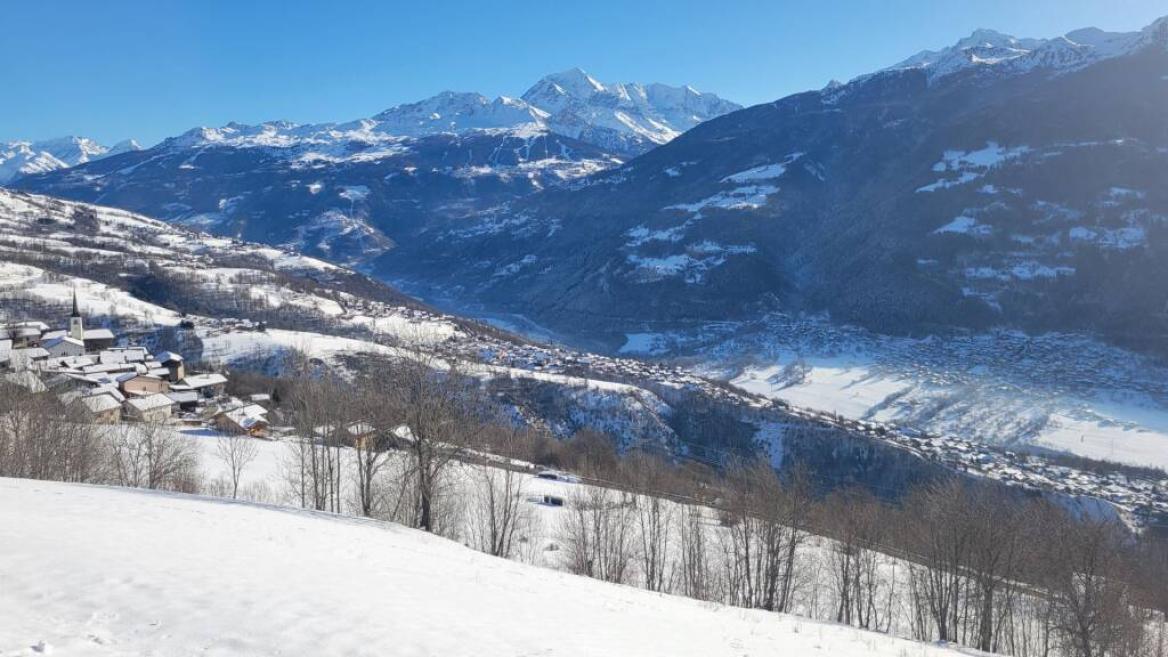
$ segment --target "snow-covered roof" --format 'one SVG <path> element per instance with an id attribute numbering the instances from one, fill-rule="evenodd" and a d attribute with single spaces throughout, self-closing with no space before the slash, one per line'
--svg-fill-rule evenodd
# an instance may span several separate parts
<path id="1" fill-rule="evenodd" d="M 110 329 L 102 328 L 87 329 L 84 330 L 84 335 L 85 339 L 107 339 L 111 340 L 116 338 Z"/>
<path id="2" fill-rule="evenodd" d="M 62 343 L 84 348 L 84 342 L 68 336 L 61 336 L 46 341 L 41 344 L 45 349 L 50 349 Z"/>
<path id="3" fill-rule="evenodd" d="M 185 386 L 194 389 L 216 385 L 224 384 L 227 382 L 227 378 L 220 374 L 216 373 L 202 374 L 190 375 L 184 378 L 180 383 Z"/>
<path id="4" fill-rule="evenodd" d="M 182 362 L 183 358 L 181 355 L 170 351 L 164 351 L 155 355 L 156 360 L 161 363 L 176 362 Z"/>
<path id="5" fill-rule="evenodd" d="M 124 394 L 114 385 L 106 384 L 108 385 L 101 385 L 96 387 L 91 390 L 91 395 L 96 394 L 106 394 L 116 399 L 120 402 L 124 402 L 126 398 Z"/>
<path id="6" fill-rule="evenodd" d="M 135 370 L 134 364 L 126 363 L 103 363 L 84 367 L 83 371 L 87 373 L 106 373 Z"/>
<path id="7" fill-rule="evenodd" d="M 117 375 L 116 379 L 119 383 L 123 383 L 138 378 L 153 380 L 160 380 L 160 377 L 154 376 L 147 374 L 141 373 L 136 370 L 134 371 L 127 372 Z"/>
<path id="8" fill-rule="evenodd" d="M 129 399 L 124 403 L 140 411 L 147 411 L 169 406 L 174 404 L 173 400 L 165 394 L 157 393 L 142 397 Z"/>
<path id="9" fill-rule="evenodd" d="M 109 411 L 119 407 L 120 403 L 117 399 L 107 393 L 85 397 L 80 400 L 92 413 L 99 413 Z"/>
<path id="10" fill-rule="evenodd" d="M 263 407 L 253 404 L 249 404 L 244 406 L 221 412 L 222 415 L 240 427 L 246 429 L 250 429 L 260 424 L 267 424 L 266 411 Z"/>
<path id="11" fill-rule="evenodd" d="M 177 403 L 187 403 L 196 402 L 199 400 L 199 396 L 197 392 L 192 390 L 171 390 L 165 394 Z"/>

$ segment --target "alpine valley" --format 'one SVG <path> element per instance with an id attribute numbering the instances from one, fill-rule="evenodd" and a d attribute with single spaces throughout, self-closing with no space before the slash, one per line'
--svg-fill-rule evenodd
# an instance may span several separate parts
<path id="1" fill-rule="evenodd" d="M 307 126 L 285 122 L 196 128 L 144 150 L 124 146 L 67 159 L 38 144 L 9 144 L 5 183 L 15 189 L 132 211 L 199 231 L 283 247 L 385 280 L 441 309 L 580 348 L 679 363 L 755 394 L 839 415 L 1004 445 L 1047 448 L 1138 465 L 1168 467 L 1168 133 L 1168 16 L 1134 33 L 1110 33 L 1088 28 L 1050 39 L 1021 39 L 982 29 L 944 50 L 922 52 L 881 71 L 748 108 L 687 87 L 601 83 L 578 69 L 546 77 L 517 99 L 450 92 L 354 121 Z"/>

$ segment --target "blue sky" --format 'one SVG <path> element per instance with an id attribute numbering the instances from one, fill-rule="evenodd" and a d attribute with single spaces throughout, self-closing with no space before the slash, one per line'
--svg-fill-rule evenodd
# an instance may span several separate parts
<path id="1" fill-rule="evenodd" d="M 1084 26 L 1133 31 L 1168 13 L 1165 0 L 1005 0 L 699 1 L 482 2 L 317 2 L 275 1 L 60 0 L 6 3 L 0 49 L 0 140 L 83 134 L 108 143 L 132 136 L 147 145 L 194 126 L 281 119 L 310 122 L 358 118 L 448 89 L 517 96 L 544 74 L 580 65 L 602 81 L 653 81 L 690 85 L 745 104 L 762 102 L 889 65 L 920 50 L 946 46 L 982 26 L 1021 36 L 1054 36 Z"/>

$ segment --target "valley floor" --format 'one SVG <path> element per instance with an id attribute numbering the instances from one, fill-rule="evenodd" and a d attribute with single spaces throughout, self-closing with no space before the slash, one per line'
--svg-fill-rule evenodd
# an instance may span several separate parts
<path id="1" fill-rule="evenodd" d="M 957 654 L 947 649 L 778 614 L 731 608 L 609 584 L 487 556 L 446 540 L 391 524 L 241 502 L 156 492 L 0 478 L 0 657 L 44 654 L 71 655 L 501 655 L 751 655 L 916 656 Z"/>
<path id="2" fill-rule="evenodd" d="M 773 315 L 757 322 L 716 324 L 671 332 L 628 334 L 624 353 L 683 358 L 707 375 L 725 379 L 747 391 L 806 408 L 1017 449 L 1032 447 L 1053 449 L 1095 459 L 1168 469 L 1168 367 L 1162 362 L 1076 334 L 1029 335 L 1005 330 L 940 337 L 911 338 L 880 336 L 857 328 L 834 325 L 823 319 Z"/>

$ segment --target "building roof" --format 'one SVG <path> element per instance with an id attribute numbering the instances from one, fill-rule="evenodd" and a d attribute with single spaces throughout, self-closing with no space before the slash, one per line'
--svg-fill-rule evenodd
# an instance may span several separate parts
<path id="1" fill-rule="evenodd" d="M 190 390 L 182 390 L 176 391 L 172 390 L 164 394 L 169 397 L 176 403 L 190 403 L 199 401 L 199 395 L 196 391 Z"/>
<path id="2" fill-rule="evenodd" d="M 218 413 L 243 429 L 248 430 L 260 424 L 268 424 L 266 417 L 266 409 L 255 404 L 251 404 Z"/>
<path id="3" fill-rule="evenodd" d="M 101 394 L 84 397 L 79 401 L 95 414 L 105 412 L 119 408 L 120 404 L 118 400 L 109 394 Z"/>
<path id="4" fill-rule="evenodd" d="M 183 357 L 179 354 L 169 351 L 163 351 L 163 352 L 156 354 L 156 360 L 161 363 L 178 362 L 183 362 Z"/>
<path id="5" fill-rule="evenodd" d="M 87 328 L 84 332 L 84 338 L 87 340 L 111 340 L 115 338 L 114 334 L 110 329 L 102 328 Z"/>
<path id="6" fill-rule="evenodd" d="M 139 411 L 148 411 L 170 406 L 174 404 L 173 400 L 165 394 L 156 393 L 147 396 L 127 399 L 125 404 Z"/>
<path id="7" fill-rule="evenodd" d="M 148 375 L 142 374 L 135 370 L 123 373 L 114 378 L 120 383 L 123 383 L 137 378 L 156 379 L 159 377 L 152 377 Z"/>
<path id="8" fill-rule="evenodd" d="M 84 342 L 68 336 L 62 336 L 53 338 L 42 343 L 42 347 L 49 349 L 61 344 L 69 344 L 84 349 Z"/>
<path id="9" fill-rule="evenodd" d="M 105 394 L 114 398 L 120 402 L 124 402 L 126 398 L 124 394 L 114 385 L 101 385 L 94 387 L 91 391 L 91 395 L 98 394 Z"/>
<path id="10" fill-rule="evenodd" d="M 202 374 L 190 375 L 184 378 L 180 383 L 190 388 L 195 389 L 216 385 L 224 384 L 227 382 L 227 378 L 220 374 L 216 373 Z"/>

